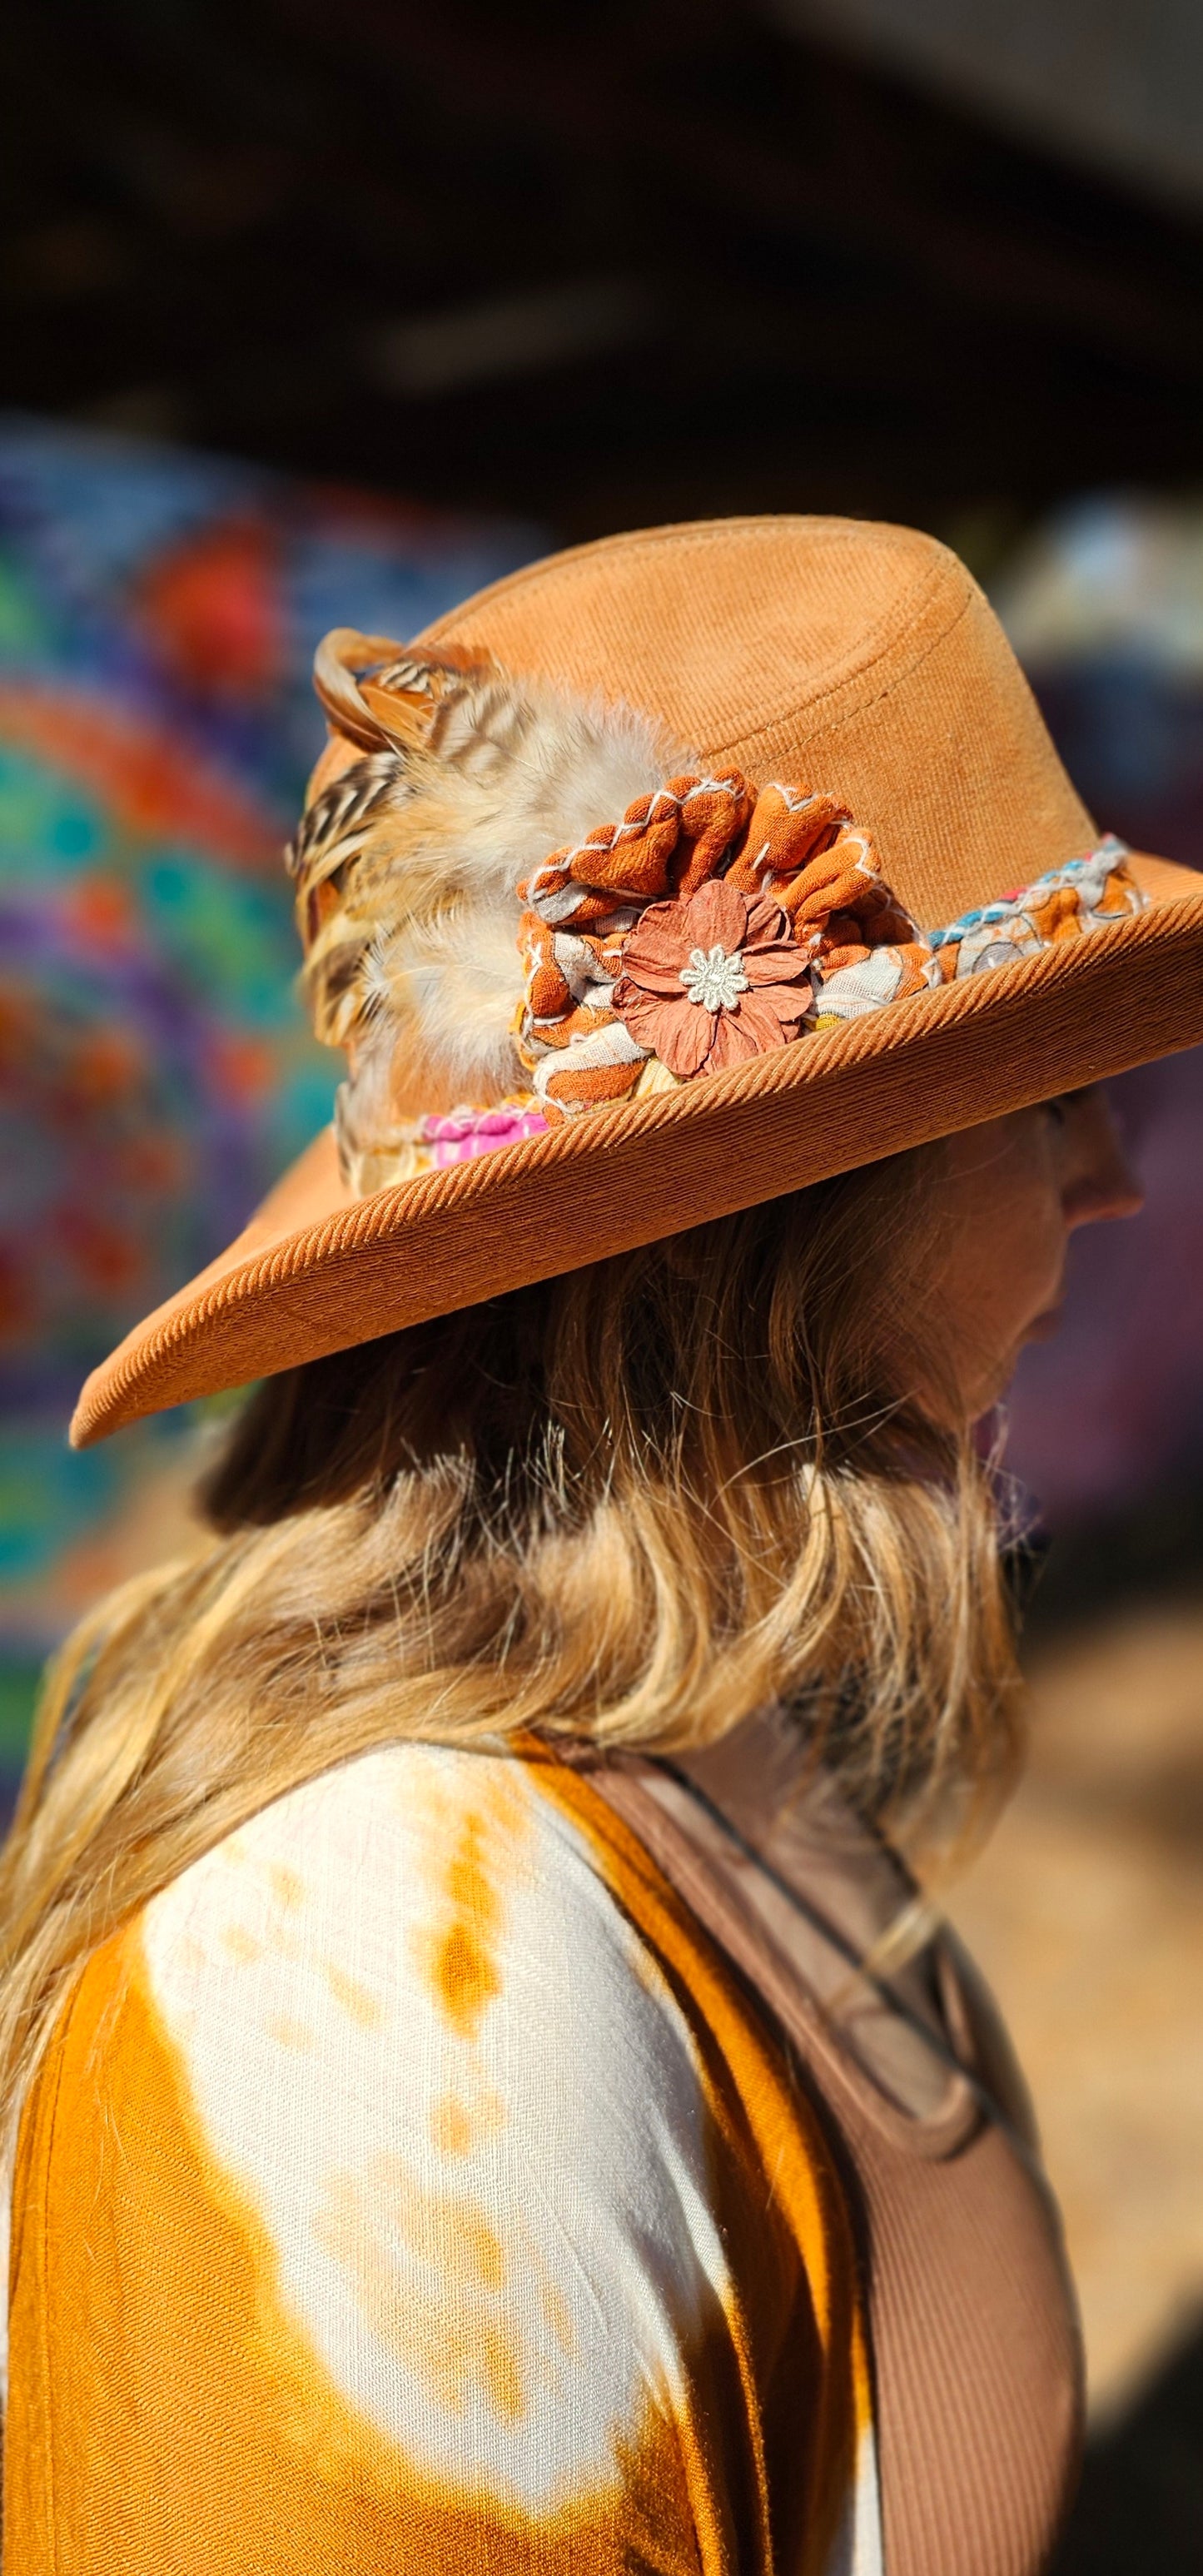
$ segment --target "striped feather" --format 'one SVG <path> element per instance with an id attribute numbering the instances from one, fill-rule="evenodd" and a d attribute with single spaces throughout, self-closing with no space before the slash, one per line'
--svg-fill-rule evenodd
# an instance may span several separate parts
<path id="1" fill-rule="evenodd" d="M 528 1081 L 514 1047 L 513 1025 L 523 991 L 517 882 L 552 851 L 611 818 L 690 758 L 654 722 L 621 707 L 608 709 L 514 677 L 472 652 L 436 655 L 337 629 L 318 650 L 314 680 L 334 727 L 361 755 L 314 797 L 287 852 L 305 961 L 303 982 L 319 1038 L 348 1051 L 349 1071 L 341 1113 L 343 1131 L 360 1138 L 405 1117 L 501 1099 Z"/>

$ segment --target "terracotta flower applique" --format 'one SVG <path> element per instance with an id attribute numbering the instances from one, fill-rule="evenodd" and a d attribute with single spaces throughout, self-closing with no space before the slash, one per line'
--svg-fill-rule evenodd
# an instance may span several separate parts
<path id="1" fill-rule="evenodd" d="M 746 895 L 723 880 L 710 880 L 687 899 L 649 904 L 622 946 L 622 973 L 613 991 L 613 1006 L 634 1040 L 682 1080 L 740 1062 L 790 1042 L 811 1010 L 813 998 L 807 958 L 793 939 L 785 913 L 771 897 Z"/>

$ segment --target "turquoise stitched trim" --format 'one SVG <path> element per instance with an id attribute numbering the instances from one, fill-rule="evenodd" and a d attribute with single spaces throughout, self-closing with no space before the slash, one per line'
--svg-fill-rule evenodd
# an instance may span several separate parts
<path id="1" fill-rule="evenodd" d="M 1028 885 L 987 905 L 968 911 L 952 924 L 924 934 L 925 944 L 935 951 L 954 941 L 959 941 L 975 929 L 1012 918 L 1033 896 L 1058 884 L 1072 885 L 1088 870 L 1104 859 L 1111 868 L 1129 856 L 1128 847 L 1114 835 L 1108 835 L 1096 849 L 1085 855 L 1046 872 Z"/>

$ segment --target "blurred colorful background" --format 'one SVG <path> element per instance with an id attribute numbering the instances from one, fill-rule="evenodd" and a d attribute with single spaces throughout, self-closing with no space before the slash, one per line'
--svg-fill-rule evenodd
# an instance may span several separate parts
<path id="1" fill-rule="evenodd" d="M 831 509 L 924 525 L 962 551 L 994 597 L 1075 777 L 1104 828 L 1203 869 L 1203 19 L 1194 0 L 591 0 L 554 17 L 529 2 L 366 0 L 342 19 L 303 0 L 9 0 L 0 38 L 0 1246 L 0 1804 L 13 1796 L 41 1661 L 82 1607 L 188 1535 L 188 1483 L 212 1422 L 197 1408 L 75 1457 L 63 1435 L 79 1380 L 130 1323 L 231 1237 L 278 1168 L 327 1117 L 338 1066 L 309 1041 L 291 989 L 296 956 L 281 851 L 323 731 L 307 680 L 314 642 L 334 622 L 406 637 L 450 602 L 549 545 L 710 510 Z M 1009 1462 L 1042 1526 L 1045 1559 L 1026 1623 L 1033 1762 L 993 1842 L 949 1900 L 1001 1995 L 1032 2079 L 1081 2293 L 1093 2405 L 1089 2466 L 1057 2576 L 1193 2576 L 1203 2552 L 1203 1051 L 1133 1073 L 1114 1087 L 1148 1197 L 1140 1219 L 1077 1237 L 1062 1334 L 1026 1356 L 1010 1402 Z"/>
<path id="2" fill-rule="evenodd" d="M 176 1416 L 93 1453 L 70 1453 L 62 1429 L 82 1374 L 145 1312 L 231 1238 L 278 1171 L 330 1116 L 335 1060 L 313 1043 L 293 995 L 296 951 L 281 851 L 325 731 L 308 682 L 313 640 L 336 621 L 402 636 L 533 549 L 530 533 L 291 483 L 255 469 L 44 423 L 7 420 L 0 430 L 0 1797 L 13 1793 L 41 1660 L 78 1610 L 140 1547 L 148 1508 L 157 1523 L 188 1421 Z"/>

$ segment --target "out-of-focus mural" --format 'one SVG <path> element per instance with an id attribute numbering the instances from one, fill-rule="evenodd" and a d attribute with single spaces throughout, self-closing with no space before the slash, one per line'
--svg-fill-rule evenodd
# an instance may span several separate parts
<path id="1" fill-rule="evenodd" d="M 355 493 L 309 488 L 232 462 L 19 420 L 0 423 L 0 1797 L 12 1793 L 41 1657 L 96 1589 L 170 1538 L 178 1416 L 80 1456 L 66 1449 L 63 1428 L 81 1377 L 133 1321 L 230 1240 L 270 1180 L 329 1116 L 336 1060 L 312 1043 L 293 994 L 296 952 L 281 851 L 324 731 L 308 682 L 314 641 L 335 622 L 407 638 L 444 608 L 538 549 L 533 531 L 377 504 Z"/>

